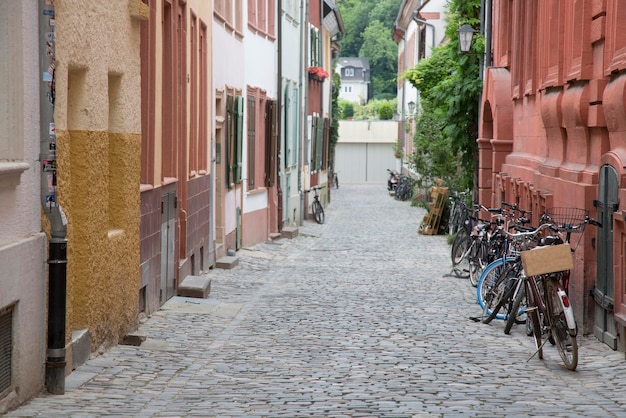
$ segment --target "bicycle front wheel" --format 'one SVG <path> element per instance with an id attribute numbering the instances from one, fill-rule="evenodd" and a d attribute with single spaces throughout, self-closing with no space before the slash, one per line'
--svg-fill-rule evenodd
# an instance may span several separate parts
<path id="1" fill-rule="evenodd" d="M 477 286 L 477 300 L 485 316 L 489 316 L 491 312 L 490 306 L 495 306 L 491 305 L 497 290 L 496 284 L 501 284 L 498 281 L 506 265 L 503 259 L 499 258 L 487 266 L 482 273 Z M 506 263 L 514 262 L 516 259 L 512 257 L 507 257 Z M 505 315 L 499 314 L 495 318 L 501 319 L 505 319 Z"/>
<path id="2" fill-rule="evenodd" d="M 537 356 L 540 360 L 543 359 L 542 342 L 542 332 L 539 313 L 538 304 L 536 300 L 537 295 L 533 292 L 528 282 L 526 282 L 526 294 L 528 306 L 527 315 L 529 321 L 532 329 L 532 334 L 534 338 L 535 342 L 535 346 L 537 350 Z"/>
<path id="3" fill-rule="evenodd" d="M 318 200 L 315 200 L 312 205 L 312 210 L 315 220 L 318 224 L 323 224 L 325 216 L 324 217 L 324 212 L 323 208 L 321 204 Z"/>
<path id="4" fill-rule="evenodd" d="M 477 241 L 472 247 L 469 256 L 469 276 L 470 282 L 473 287 L 477 287 L 478 282 L 481 275 L 487 264 L 488 250 L 485 242 L 481 241 Z"/>
<path id="5" fill-rule="evenodd" d="M 576 369 L 578 361 L 578 349 L 576 337 L 576 332 L 569 329 L 559 294 L 563 289 L 559 282 L 553 278 L 548 278 L 545 283 L 545 297 L 548 310 L 550 325 L 550 331 L 558 351 L 566 368 L 572 371 Z"/>

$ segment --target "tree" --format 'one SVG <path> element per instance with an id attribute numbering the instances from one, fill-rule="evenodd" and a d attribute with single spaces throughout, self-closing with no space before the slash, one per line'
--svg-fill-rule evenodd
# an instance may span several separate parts
<path id="1" fill-rule="evenodd" d="M 397 59 L 397 46 L 389 34 L 389 29 L 384 27 L 381 21 L 375 21 L 370 23 L 363 34 L 363 43 L 359 52 L 359 56 L 368 58 L 370 65 L 372 88 L 374 98 L 381 98 L 385 93 L 392 96 L 387 98 L 396 97 L 397 86 L 395 81 L 396 77 Z"/>
<path id="2" fill-rule="evenodd" d="M 476 182 L 476 172 L 478 149 L 476 141 L 478 134 L 478 109 L 482 83 L 479 77 L 478 55 L 459 55 L 456 31 L 462 24 L 479 25 L 480 0 L 450 0 L 446 34 L 450 41 L 437 49 L 428 59 L 420 61 L 416 67 L 407 71 L 404 75 L 419 92 L 423 111 L 417 124 L 415 139 L 417 154 L 412 159 L 419 173 L 426 177 L 446 177 L 445 173 L 457 173 L 454 177 L 447 180 L 451 186 L 461 189 L 470 189 Z M 482 52 L 483 40 L 479 38 L 473 47 L 475 52 Z M 459 167 L 449 172 L 451 160 Z"/>
<path id="3" fill-rule="evenodd" d="M 391 99 L 396 96 L 397 54 L 397 46 L 391 37 L 391 31 L 401 4 L 402 0 L 344 0 L 337 3 L 346 29 L 346 34 L 341 42 L 341 52 L 343 57 L 358 57 L 370 59 L 372 88 L 373 97 L 378 98 Z M 370 44 L 363 49 L 365 42 Z M 383 55 L 390 55 L 383 59 Z M 378 37 L 372 40 L 371 37 Z M 374 56 L 369 55 L 372 52 Z"/>

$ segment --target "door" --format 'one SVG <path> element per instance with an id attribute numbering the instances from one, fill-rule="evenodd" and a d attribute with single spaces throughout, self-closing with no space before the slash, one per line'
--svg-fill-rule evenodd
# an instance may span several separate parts
<path id="1" fill-rule="evenodd" d="M 595 301 L 594 322 L 594 335 L 614 350 L 617 350 L 616 326 L 613 318 L 614 302 L 613 248 L 613 215 L 618 207 L 618 178 L 616 170 L 609 165 L 605 165 L 600 169 L 598 199 L 595 203 L 598 209 L 598 220 L 602 223 L 602 227 L 597 229 L 597 274 L 595 287 L 592 292 Z"/>
<path id="2" fill-rule="evenodd" d="M 162 198 L 161 254 L 161 271 L 160 294 L 160 303 L 162 304 L 169 299 L 174 296 L 175 282 L 175 250 L 176 228 L 176 192 L 171 192 L 163 195 Z"/>

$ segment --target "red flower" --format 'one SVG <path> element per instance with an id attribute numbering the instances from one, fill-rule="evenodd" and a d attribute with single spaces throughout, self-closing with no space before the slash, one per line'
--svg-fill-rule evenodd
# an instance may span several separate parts
<path id="1" fill-rule="evenodd" d="M 311 75 L 315 76 L 322 79 L 329 77 L 329 73 L 325 71 L 322 67 L 309 67 L 307 72 Z"/>

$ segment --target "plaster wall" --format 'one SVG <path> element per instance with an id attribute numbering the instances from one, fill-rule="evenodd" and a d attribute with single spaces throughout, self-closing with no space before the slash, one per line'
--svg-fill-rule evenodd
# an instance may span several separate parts
<path id="1" fill-rule="evenodd" d="M 12 309 L 11 383 L 8 388 L 0 391 L 0 414 L 38 394 L 43 387 L 45 374 L 46 286 L 45 264 L 46 256 L 46 237 L 42 234 L 38 161 L 39 145 L 39 73 L 38 53 L 39 49 L 37 23 L 39 17 L 37 0 L 0 2 L 0 312 L 6 315 L 6 309 Z M 5 371 L 6 364 L 0 364 L 0 373 Z M 13 172 L 13 167 L 20 167 L 17 172 Z"/>
<path id="2" fill-rule="evenodd" d="M 139 267 L 139 183 L 141 136 L 140 93 L 139 21 L 130 16 L 129 1 L 117 0 L 103 3 L 68 0 L 56 4 L 57 45 L 56 54 L 56 94 L 55 120 L 57 131 L 58 184 L 59 200 L 68 218 L 68 329 L 89 328 L 92 350 L 117 344 L 120 339 L 136 326 Z"/>

